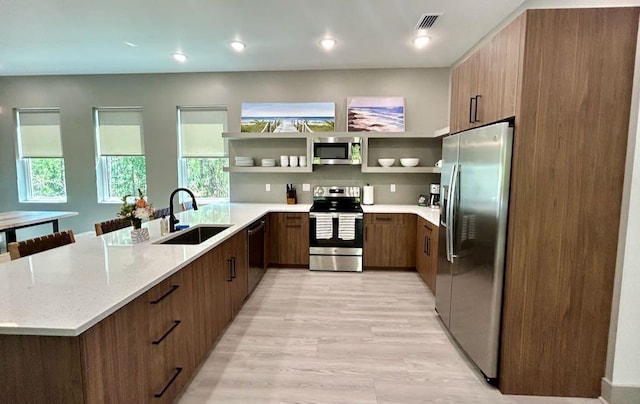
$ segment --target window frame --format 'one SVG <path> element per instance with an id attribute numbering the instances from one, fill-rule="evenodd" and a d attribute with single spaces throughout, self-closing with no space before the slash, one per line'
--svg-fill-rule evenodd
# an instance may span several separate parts
<path id="1" fill-rule="evenodd" d="M 226 166 L 229 166 L 228 140 L 223 137 L 224 149 L 223 155 L 210 156 L 206 155 L 200 156 L 194 156 L 184 157 L 182 151 L 182 132 L 181 127 L 182 123 L 181 112 L 198 111 L 214 111 L 226 113 L 227 121 L 224 125 L 228 129 L 228 114 L 229 110 L 227 105 L 210 105 L 208 106 L 177 106 L 176 111 L 177 150 L 178 166 L 178 187 L 188 187 L 188 170 L 187 165 L 189 159 L 226 159 Z M 227 198 L 199 197 L 195 197 L 199 205 L 230 202 L 230 180 L 228 171 L 224 171 L 227 177 Z M 179 198 L 181 203 L 190 199 L 184 193 L 180 193 Z"/>
<path id="2" fill-rule="evenodd" d="M 30 107 L 26 108 L 14 108 L 13 112 L 15 132 L 15 147 L 18 193 L 18 203 L 43 203 L 45 204 L 68 203 L 68 197 L 66 175 L 66 167 L 64 159 L 64 146 L 62 142 L 62 132 L 61 111 L 59 107 Z M 22 127 L 20 115 L 27 113 L 56 113 L 58 116 L 58 127 L 60 139 L 61 157 L 25 157 L 22 148 Z M 33 179 L 32 166 L 34 158 L 51 159 L 60 159 L 62 163 L 63 196 L 49 198 L 45 198 L 34 196 L 33 191 Z"/>
<path id="3" fill-rule="evenodd" d="M 121 204 L 123 195 L 119 196 L 109 196 L 110 192 L 110 180 L 107 158 L 110 157 L 116 157 L 116 155 L 101 154 L 100 133 L 99 127 L 100 125 L 99 112 L 139 112 L 142 117 L 140 128 L 140 136 L 142 151 L 142 155 L 118 155 L 120 157 L 128 157 L 143 156 L 145 165 L 145 184 L 147 181 L 147 169 L 146 154 L 144 138 L 143 108 L 139 106 L 125 106 L 121 107 L 93 107 L 93 113 L 94 129 L 95 151 L 95 162 L 97 186 L 97 200 L 99 204 Z M 147 190 L 143 190 L 146 195 Z"/>

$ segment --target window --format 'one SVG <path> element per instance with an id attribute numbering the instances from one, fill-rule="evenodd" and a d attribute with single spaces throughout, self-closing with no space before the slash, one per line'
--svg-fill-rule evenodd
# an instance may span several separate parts
<path id="1" fill-rule="evenodd" d="M 216 202 L 229 200 L 229 175 L 222 169 L 228 166 L 228 156 L 225 150 L 225 144 L 221 133 L 227 130 L 227 107 L 178 107 L 179 155 L 179 172 L 180 186 L 188 188 L 193 191 L 200 202 Z"/>
<path id="2" fill-rule="evenodd" d="M 122 198 L 127 195 L 137 196 L 139 188 L 146 195 L 146 165 L 144 153 L 143 140 L 142 109 L 138 108 L 95 108 L 94 112 L 97 152 L 97 166 L 98 198 L 99 202 L 121 202 Z"/>
<path id="3" fill-rule="evenodd" d="M 65 171 L 61 138 L 60 113 L 58 109 L 16 109 L 15 114 L 18 143 L 18 155 L 17 164 L 19 197 L 21 202 L 67 202 L 66 192 Z"/>

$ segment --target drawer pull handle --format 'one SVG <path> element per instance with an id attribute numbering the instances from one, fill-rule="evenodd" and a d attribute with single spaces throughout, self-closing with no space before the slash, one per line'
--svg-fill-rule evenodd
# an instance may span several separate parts
<path id="1" fill-rule="evenodd" d="M 285 216 L 285 219 L 290 220 L 300 220 L 303 218 L 300 216 Z"/>
<path id="2" fill-rule="evenodd" d="M 232 267 L 232 279 L 235 279 L 237 275 L 236 272 L 236 257 L 234 256 L 231 257 Z"/>
<path id="3" fill-rule="evenodd" d="M 154 398 L 159 398 L 163 396 L 164 394 L 175 380 L 181 372 L 182 372 L 183 368 L 179 367 L 175 369 L 176 371 L 172 378 L 170 379 L 168 383 L 163 389 L 160 393 L 154 394 Z"/>
<path id="4" fill-rule="evenodd" d="M 286 227 L 289 228 L 301 228 L 301 224 L 287 224 Z"/>
<path id="5" fill-rule="evenodd" d="M 175 320 L 173 324 L 170 328 L 159 340 L 155 341 L 152 342 L 153 345 L 157 345 L 160 344 L 173 330 L 182 322 L 179 320 Z"/>
<path id="6" fill-rule="evenodd" d="M 178 288 L 179 288 L 179 285 L 173 285 L 171 289 L 157 299 L 150 302 L 150 304 L 157 304 L 172 293 Z"/>
<path id="7" fill-rule="evenodd" d="M 376 217 L 375 220 L 378 221 L 390 221 L 393 219 L 390 217 Z"/>
<path id="8" fill-rule="evenodd" d="M 475 121 L 473 117 L 473 100 L 475 99 L 474 97 L 470 97 L 469 114 L 469 123 L 474 123 Z"/>

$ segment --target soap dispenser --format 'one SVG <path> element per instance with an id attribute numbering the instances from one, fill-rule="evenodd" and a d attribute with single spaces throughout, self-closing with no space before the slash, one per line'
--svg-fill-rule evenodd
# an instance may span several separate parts
<path id="1" fill-rule="evenodd" d="M 167 235 L 168 233 L 168 220 L 165 215 L 160 220 L 160 232 L 161 236 Z"/>

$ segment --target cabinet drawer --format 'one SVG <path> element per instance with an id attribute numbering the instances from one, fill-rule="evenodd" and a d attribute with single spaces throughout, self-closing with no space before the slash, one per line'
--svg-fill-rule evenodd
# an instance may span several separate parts
<path id="1" fill-rule="evenodd" d="M 189 350 L 187 322 L 175 320 L 177 321 L 166 325 L 167 329 L 161 337 L 150 344 L 149 353 L 149 390 L 148 394 L 154 403 L 172 402 L 188 381 L 190 375 L 195 367 Z"/>
<path id="2" fill-rule="evenodd" d="M 188 297 L 188 293 L 185 289 L 187 285 L 185 286 L 181 272 L 172 276 L 153 288 L 142 296 L 143 303 L 146 309 L 146 317 L 140 320 L 147 324 L 146 331 L 146 338 L 150 343 L 159 340 L 175 321 L 184 322 L 192 318 L 190 311 L 185 301 Z"/>
<path id="3" fill-rule="evenodd" d="M 307 218 L 307 214 L 305 213 L 284 213 L 282 214 L 281 214 L 285 222 L 291 222 L 289 221 L 299 222 Z"/>
<path id="4" fill-rule="evenodd" d="M 309 260 L 309 217 L 308 213 L 286 213 L 270 213 L 268 220 L 268 226 L 270 237 L 270 248 L 269 259 L 272 264 L 281 266 L 288 265 L 300 267 L 304 267 L 308 266 Z"/>
<path id="5" fill-rule="evenodd" d="M 364 214 L 364 224 L 375 224 L 382 225 L 386 224 L 393 225 L 406 225 L 411 223 L 413 218 L 413 214 L 381 214 L 378 213 L 374 214 Z"/>

